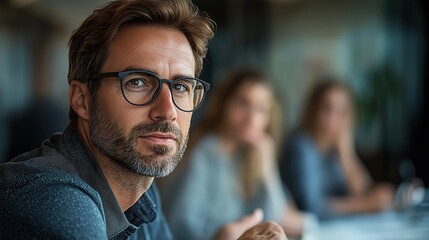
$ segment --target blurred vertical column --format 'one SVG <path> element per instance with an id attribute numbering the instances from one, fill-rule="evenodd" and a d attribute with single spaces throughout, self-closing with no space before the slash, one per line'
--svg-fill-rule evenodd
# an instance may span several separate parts
<path id="1" fill-rule="evenodd" d="M 0 128 L 1 132 L 0 147 L 0 162 L 4 162 L 6 157 L 6 150 L 9 145 L 8 139 L 9 130 L 7 125 L 8 117 L 12 112 L 21 110 L 29 100 L 32 84 L 33 65 L 31 60 L 31 49 L 35 47 L 38 36 L 36 28 L 35 21 L 22 12 L 16 11 L 4 3 L 0 4 L 0 97 Z"/>
<path id="2" fill-rule="evenodd" d="M 54 131 L 62 130 L 66 122 L 67 117 L 61 109 L 50 97 L 50 91 L 52 83 L 52 64 L 48 55 L 53 34 L 57 30 L 47 16 L 33 13 L 30 8 L 9 4 L 3 1 L 0 6 L 0 53 L 0 99 L 0 128 L 1 132 L 0 145 L 0 163 L 9 160 L 19 154 L 37 146 Z"/>
<path id="3" fill-rule="evenodd" d="M 411 132 L 409 139 L 410 144 L 409 153 L 410 158 L 416 169 L 416 176 L 423 179 L 427 187 L 429 187 L 429 80 L 429 45 L 428 47 L 429 39 L 429 17 L 428 19 L 429 2 L 425 0 L 416 0 L 412 6 L 421 14 L 416 14 L 408 17 L 412 19 L 417 19 L 419 24 L 415 24 L 414 27 L 416 27 L 421 31 L 422 35 L 421 41 L 422 47 L 418 49 L 418 53 L 421 58 L 421 62 L 418 66 L 422 69 L 421 76 L 421 85 L 417 87 L 418 93 L 418 98 L 414 100 L 416 101 L 413 118 L 414 122 L 409 125 Z"/>
<path id="4" fill-rule="evenodd" d="M 201 9 L 207 12 L 215 20 L 217 27 L 215 37 L 210 43 L 207 56 L 201 77 L 216 86 L 216 80 L 220 78 L 224 73 L 235 67 L 246 66 L 258 67 L 262 70 L 266 70 L 268 66 L 268 50 L 270 39 L 270 31 L 269 0 L 218 0 L 214 1 L 194 0 L 193 2 Z M 201 111 L 197 111 L 194 115 L 193 120 L 198 121 Z M 208 96 L 211 96 L 209 91 Z"/>

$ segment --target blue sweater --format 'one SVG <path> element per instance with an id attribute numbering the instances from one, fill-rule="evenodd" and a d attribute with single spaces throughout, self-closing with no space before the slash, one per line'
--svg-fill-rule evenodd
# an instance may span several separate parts
<path id="1" fill-rule="evenodd" d="M 292 136 L 282 150 L 282 155 L 280 163 L 280 171 L 283 182 L 289 189 L 296 202 L 298 208 L 304 211 L 313 213 L 320 218 L 329 218 L 336 215 L 335 211 L 330 207 L 329 202 L 330 198 L 346 196 L 348 192 L 344 173 L 342 169 L 335 153 L 324 154 L 318 150 L 314 142 L 307 134 L 299 132 Z"/>
<path id="2" fill-rule="evenodd" d="M 6 239 L 167 239 L 171 239 L 171 235 L 161 210 L 159 195 L 154 184 L 128 211 L 122 211 L 98 164 L 74 128 L 70 126 L 61 134 L 56 134 L 46 141 L 38 148 L 30 152 L 22 154 L 9 163 L 0 165 L 0 239 Z"/>

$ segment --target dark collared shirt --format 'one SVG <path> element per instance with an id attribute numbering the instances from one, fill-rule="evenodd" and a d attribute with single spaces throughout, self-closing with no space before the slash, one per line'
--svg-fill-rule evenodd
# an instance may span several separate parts
<path id="1" fill-rule="evenodd" d="M 54 135 L 37 149 L 19 156 L 9 163 L 0 165 L 0 239 L 128 239 L 172 239 L 171 234 L 161 210 L 159 195 L 154 183 L 137 203 L 125 212 L 122 211 L 98 164 L 75 129 L 70 125 L 63 133 Z"/>

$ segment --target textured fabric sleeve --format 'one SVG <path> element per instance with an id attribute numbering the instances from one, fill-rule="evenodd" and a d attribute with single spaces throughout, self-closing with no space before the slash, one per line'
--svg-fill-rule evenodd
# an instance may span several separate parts
<path id="1" fill-rule="evenodd" d="M 322 173 L 323 169 L 321 164 L 321 160 L 316 151 L 306 144 L 302 138 L 294 139 L 289 143 L 284 152 L 280 168 L 282 178 L 287 188 L 288 188 L 295 199 L 296 203 L 301 210 L 311 212 L 322 218 L 328 214 L 327 201 L 326 197 L 323 192 L 323 184 Z"/>
<path id="2" fill-rule="evenodd" d="M 106 228 L 101 201 L 96 193 L 75 178 L 62 175 L 61 177 L 50 174 L 47 177 L 42 174 L 34 178 L 30 177 L 24 177 L 24 181 L 16 182 L 16 188 L 11 185 L 6 188 L 2 188 L 0 199 L 0 235 L 6 239 L 107 239 Z"/>

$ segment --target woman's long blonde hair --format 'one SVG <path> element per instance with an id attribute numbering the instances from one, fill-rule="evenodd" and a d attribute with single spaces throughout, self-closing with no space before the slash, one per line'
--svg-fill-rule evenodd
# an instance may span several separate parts
<path id="1" fill-rule="evenodd" d="M 193 147 L 204 137 L 208 134 L 213 133 L 220 133 L 225 127 L 226 107 L 236 93 L 243 85 L 248 83 L 255 84 L 261 84 L 266 86 L 272 90 L 272 86 L 265 75 L 261 72 L 257 70 L 248 68 L 241 68 L 230 72 L 220 81 L 218 86 L 215 87 L 205 108 L 206 111 L 199 125 L 192 132 L 189 142 L 188 153 L 192 151 Z M 242 187 L 244 196 L 248 197 L 252 196 L 260 185 L 263 175 L 261 164 L 264 160 L 260 158 L 254 149 L 246 148 L 243 152 L 242 166 L 240 169 L 240 176 L 242 180 Z M 276 149 L 281 137 L 281 127 L 282 123 L 281 119 L 280 108 L 275 98 L 273 93 L 270 116 L 270 120 L 266 130 L 267 134 L 273 138 L 275 143 L 274 149 Z"/>

